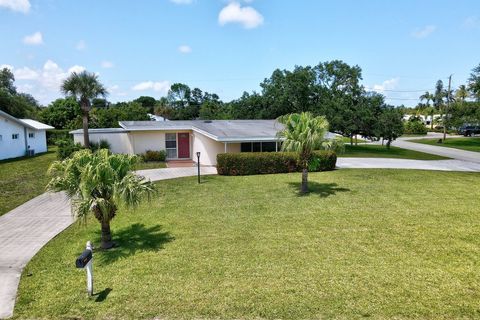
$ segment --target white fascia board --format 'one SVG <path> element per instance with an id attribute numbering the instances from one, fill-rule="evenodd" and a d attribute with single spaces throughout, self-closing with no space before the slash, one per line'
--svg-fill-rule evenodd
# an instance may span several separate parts
<path id="1" fill-rule="evenodd" d="M 224 138 L 217 140 L 220 142 L 238 143 L 247 142 L 268 142 L 283 141 L 284 139 L 285 138 L 271 137 L 235 137 L 233 138 Z"/>

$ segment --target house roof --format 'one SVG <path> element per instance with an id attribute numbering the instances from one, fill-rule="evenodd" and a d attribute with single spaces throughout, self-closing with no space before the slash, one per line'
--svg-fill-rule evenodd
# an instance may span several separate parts
<path id="1" fill-rule="evenodd" d="M 35 120 L 29 119 L 18 119 L 26 125 L 34 128 L 37 130 L 47 130 L 54 129 L 54 127 L 48 125 Z"/>
<path id="2" fill-rule="evenodd" d="M 16 118 L 9 114 L 1 110 L 0 111 L 0 116 L 2 116 L 22 126 L 32 129 L 37 130 L 41 130 L 54 129 L 54 127 L 44 124 L 35 120 L 29 119 L 20 119 Z"/>
<path id="3" fill-rule="evenodd" d="M 96 129 L 88 129 L 88 132 L 91 133 L 122 133 L 127 132 L 125 129 L 121 128 L 100 128 Z M 68 132 L 71 134 L 83 134 L 83 129 L 78 129 Z"/>
<path id="4" fill-rule="evenodd" d="M 189 121 L 185 120 L 178 121 L 166 121 L 162 122 L 154 121 L 125 121 L 119 122 L 121 127 L 128 131 L 145 131 L 168 130 L 192 130 L 205 135 L 217 141 L 226 142 L 255 141 L 269 141 L 277 139 L 277 132 L 283 129 L 283 125 L 274 120 L 193 120 Z"/>
<path id="5" fill-rule="evenodd" d="M 222 142 L 253 142 L 270 141 L 279 139 L 277 133 L 285 127 L 276 120 L 173 120 L 171 121 L 123 121 L 119 122 L 120 128 L 89 129 L 89 133 L 113 133 L 147 131 L 178 131 L 191 130 L 200 133 L 217 141 Z M 80 134 L 84 131 L 81 129 L 69 132 L 72 134 Z M 335 135 L 329 132 L 326 137 L 330 138 Z"/>

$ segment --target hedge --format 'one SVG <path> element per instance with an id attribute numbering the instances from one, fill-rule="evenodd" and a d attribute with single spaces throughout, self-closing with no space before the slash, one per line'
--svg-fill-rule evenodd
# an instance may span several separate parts
<path id="1" fill-rule="evenodd" d="M 147 150 L 144 154 L 141 155 L 143 160 L 143 161 L 147 162 L 154 161 L 165 161 L 166 159 L 167 154 L 165 150 L 155 151 L 151 150 Z"/>
<path id="2" fill-rule="evenodd" d="M 297 172 L 302 170 L 299 164 L 299 157 L 297 153 L 287 152 L 261 152 L 259 153 L 222 153 L 217 155 L 217 170 L 219 175 L 228 175 L 232 176 L 239 175 L 246 175 L 267 174 L 282 173 Z M 335 152 L 331 151 L 315 151 L 315 155 L 319 160 L 319 165 L 315 171 L 325 171 L 334 170 L 336 166 L 336 162 L 337 158 Z"/>

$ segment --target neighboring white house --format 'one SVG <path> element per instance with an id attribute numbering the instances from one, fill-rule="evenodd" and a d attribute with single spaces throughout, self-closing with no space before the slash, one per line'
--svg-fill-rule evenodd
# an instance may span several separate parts
<path id="1" fill-rule="evenodd" d="M 31 155 L 47 151 L 46 130 L 55 128 L 34 120 L 28 119 L 18 119 L 0 110 L 0 160 L 25 156 L 29 154 Z"/>

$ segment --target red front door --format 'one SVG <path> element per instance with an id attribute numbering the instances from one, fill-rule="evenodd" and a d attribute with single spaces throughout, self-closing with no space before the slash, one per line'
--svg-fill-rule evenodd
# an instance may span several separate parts
<path id="1" fill-rule="evenodd" d="M 190 152 L 189 137 L 189 133 L 178 133 L 178 157 L 181 158 L 190 158 Z"/>

